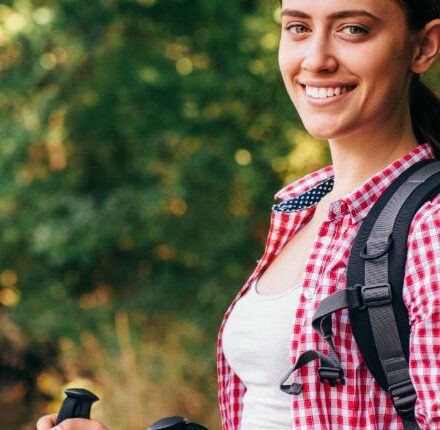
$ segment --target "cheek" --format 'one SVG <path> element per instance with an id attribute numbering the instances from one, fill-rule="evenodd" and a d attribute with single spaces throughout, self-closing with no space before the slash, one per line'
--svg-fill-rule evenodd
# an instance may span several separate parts
<path id="1" fill-rule="evenodd" d="M 386 81 L 394 82 L 394 86 L 399 84 L 410 67 L 407 49 L 397 40 L 389 39 L 380 43 L 373 43 L 362 46 L 361 49 L 356 49 L 350 50 L 349 54 L 345 52 L 345 58 L 351 66 L 351 71 L 355 74 L 361 77 L 365 77 L 369 80 L 371 85 L 382 83 Z"/>
<path id="2" fill-rule="evenodd" d="M 289 66 L 289 64 L 287 60 L 288 58 L 284 49 L 280 47 L 278 54 L 278 62 L 280 71 L 283 77 L 285 76 Z"/>
<path id="3" fill-rule="evenodd" d="M 278 61 L 280 70 L 283 78 L 287 79 L 289 75 L 296 71 L 299 67 L 300 63 L 298 59 L 298 53 L 281 40 L 278 53 Z"/>

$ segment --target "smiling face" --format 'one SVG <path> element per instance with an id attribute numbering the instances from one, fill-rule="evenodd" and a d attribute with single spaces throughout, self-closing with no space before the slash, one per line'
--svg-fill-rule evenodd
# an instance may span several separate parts
<path id="1" fill-rule="evenodd" d="M 360 132 L 372 132 L 379 127 L 393 127 L 404 122 L 408 111 L 412 53 L 411 44 L 411 34 L 407 26 L 405 14 L 398 1 L 382 0 L 282 0 L 282 27 L 279 51 L 279 66 L 288 93 L 307 131 L 318 139 L 335 139 Z"/>

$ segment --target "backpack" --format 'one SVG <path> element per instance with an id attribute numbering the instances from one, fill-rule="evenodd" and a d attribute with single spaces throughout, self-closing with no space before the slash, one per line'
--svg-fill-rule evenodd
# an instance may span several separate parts
<path id="1" fill-rule="evenodd" d="M 404 271 L 407 253 L 407 238 L 413 218 L 422 205 L 440 193 L 440 160 L 421 160 L 406 170 L 388 187 L 374 204 L 363 221 L 351 249 L 347 269 L 347 279 L 346 288 L 330 295 L 321 301 L 313 316 L 312 326 L 328 343 L 330 347 L 328 356 L 314 350 L 308 350 L 299 356 L 294 366 L 281 381 L 280 389 L 288 394 L 299 395 L 302 389 L 301 383 L 285 384 L 294 371 L 316 359 L 320 360 L 318 371 L 321 383 L 326 381 L 332 386 L 345 383 L 343 369 L 336 353 L 332 339 L 332 313 L 347 308 L 353 334 L 365 364 L 382 389 L 389 393 L 395 409 L 401 418 L 405 430 L 414 430 L 419 429 L 414 412 L 417 396 L 411 380 L 408 366 L 410 327 L 407 309 L 403 301 L 402 292 L 404 281 Z"/>

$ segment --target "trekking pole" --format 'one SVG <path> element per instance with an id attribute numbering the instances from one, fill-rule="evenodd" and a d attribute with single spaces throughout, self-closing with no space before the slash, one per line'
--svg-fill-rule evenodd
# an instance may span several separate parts
<path id="1" fill-rule="evenodd" d="M 147 430 L 208 430 L 207 428 L 201 425 L 195 423 L 189 422 L 189 420 L 183 417 L 177 416 L 170 417 L 164 418 L 156 422 L 147 428 Z"/>
<path id="2" fill-rule="evenodd" d="M 60 424 L 63 420 L 70 418 L 79 418 L 90 419 L 90 413 L 92 404 L 99 399 L 96 395 L 89 391 L 85 389 L 79 388 L 70 388 L 65 390 L 66 397 L 61 407 L 56 421 L 56 425 Z"/>
<path id="3" fill-rule="evenodd" d="M 69 418 L 77 418 L 90 419 L 90 412 L 93 403 L 99 399 L 95 394 L 85 389 L 79 388 L 70 388 L 65 390 L 66 397 L 61 407 L 56 421 L 56 425 Z M 186 418 L 178 416 L 174 416 L 161 419 L 148 427 L 147 430 L 208 430 L 207 428 L 201 425 L 191 422 Z"/>

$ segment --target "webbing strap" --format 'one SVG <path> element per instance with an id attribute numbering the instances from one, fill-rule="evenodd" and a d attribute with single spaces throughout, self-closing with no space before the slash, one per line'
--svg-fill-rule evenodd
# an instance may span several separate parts
<path id="1" fill-rule="evenodd" d="M 313 328 L 329 343 L 329 357 L 315 350 L 309 350 L 299 355 L 295 364 L 288 372 L 282 380 L 280 385 L 280 389 L 288 394 L 299 395 L 302 389 L 301 383 L 285 384 L 294 371 L 306 365 L 312 361 L 319 359 L 320 363 L 318 370 L 321 382 L 327 381 L 332 386 L 336 386 L 338 379 L 341 384 L 345 384 L 344 373 L 333 343 L 332 320 L 332 314 L 337 311 L 348 307 L 346 289 L 335 293 L 327 297 L 320 302 L 314 314 L 312 322 Z"/>
<path id="2" fill-rule="evenodd" d="M 420 430 L 420 428 L 417 423 L 414 416 L 410 417 L 401 417 L 402 419 L 403 426 L 404 430 Z"/>
<path id="3" fill-rule="evenodd" d="M 343 381 L 343 375 L 340 375 L 341 370 L 339 360 L 335 362 L 330 358 L 320 352 L 313 350 L 308 350 L 300 355 L 295 365 L 287 373 L 282 379 L 280 385 L 280 389 L 287 394 L 298 395 L 302 392 L 302 384 L 297 383 L 289 384 L 285 384 L 293 372 L 312 361 L 319 359 L 321 364 L 320 368 L 322 373 L 321 382 L 325 379 L 333 380 L 333 371 L 336 371 Z"/>

